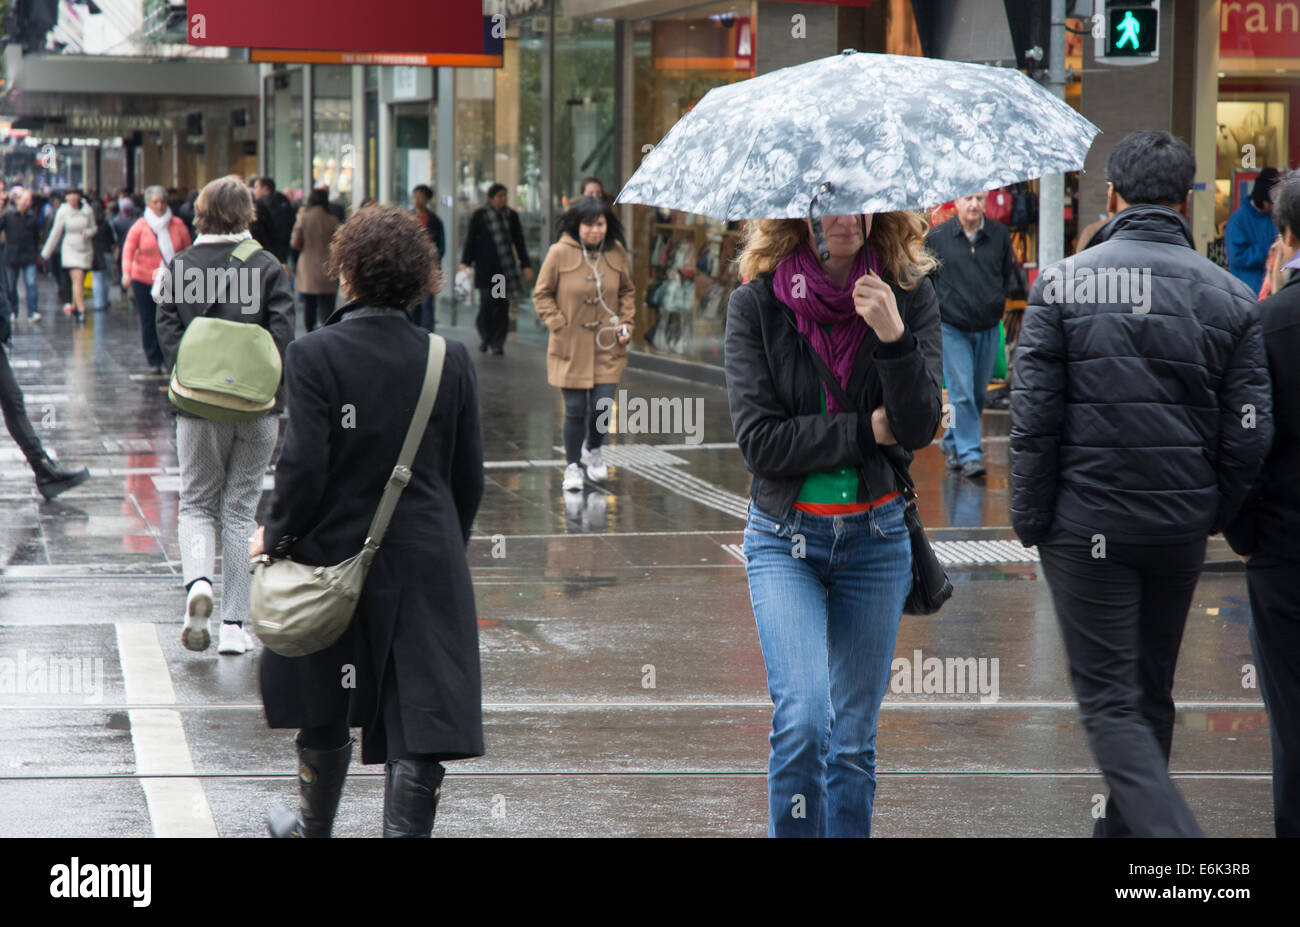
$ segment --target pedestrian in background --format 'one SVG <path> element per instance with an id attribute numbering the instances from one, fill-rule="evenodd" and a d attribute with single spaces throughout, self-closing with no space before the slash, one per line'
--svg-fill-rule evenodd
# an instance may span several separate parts
<path id="1" fill-rule="evenodd" d="M 1107 211 L 1113 214 L 1085 251 L 1041 271 L 1028 297 L 1011 385 L 1011 522 L 1023 545 L 1037 546 L 1059 622 L 1085 732 L 1111 793 L 1093 832 L 1098 836 L 1202 836 L 1195 818 L 1167 774 L 1175 715 L 1172 691 L 1180 642 L 1210 534 L 1218 532 L 1234 517 L 1263 461 L 1273 433 L 1269 376 L 1253 290 L 1199 254 L 1187 218 L 1196 165 L 1190 147 L 1166 131 L 1130 133 L 1116 145 L 1107 162 Z M 1123 275 L 1126 285 L 1091 285 Z"/>
<path id="2" fill-rule="evenodd" d="M 239 655 L 252 646 L 243 624 L 248 617 L 251 577 L 244 556 L 253 530 L 264 477 L 274 451 L 284 398 L 281 384 L 274 411 L 246 421 L 213 421 L 176 409 L 176 445 L 180 476 L 178 540 L 187 597 L 181 644 L 191 651 L 202 651 L 209 647 L 217 542 L 219 536 L 223 559 L 219 653 Z M 271 333 L 281 357 L 294 335 L 293 300 L 283 268 L 274 256 L 262 249 L 235 255 L 235 250 L 252 240 L 248 230 L 254 216 L 252 198 L 241 178 L 231 175 L 207 183 L 196 202 L 195 223 L 199 236 L 184 256 L 184 270 L 201 273 L 206 281 L 213 270 L 223 273 L 233 265 L 260 285 L 255 312 L 236 300 L 243 284 L 225 293 L 204 292 L 200 300 L 192 301 L 178 276 L 171 287 L 172 298 L 158 303 L 157 325 L 159 345 L 167 369 L 173 367 L 186 329 L 198 317 L 261 325 Z"/>
<path id="3" fill-rule="evenodd" d="M 61 252 L 55 251 L 50 259 L 43 259 L 44 271 L 49 273 L 55 281 L 58 302 L 62 305 L 63 312 L 70 316 L 72 312 L 71 287 L 69 275 L 61 263 Z M 63 196 L 57 192 L 53 192 L 40 205 L 40 242 L 47 242 L 52 232 L 56 216 L 63 203 Z"/>
<path id="4" fill-rule="evenodd" d="M 362 763 L 385 763 L 383 829 L 384 837 L 430 837 L 447 761 L 483 755 L 477 618 L 466 548 L 484 487 L 483 450 L 474 366 L 464 345 L 448 339 L 440 387 L 406 486 L 369 572 L 351 625 L 334 645 L 313 655 L 289 658 L 263 650 L 260 682 L 267 720 L 271 728 L 297 728 L 300 813 L 277 808 L 267 818 L 273 836 L 329 837 L 352 753 L 349 727 L 362 727 Z M 434 247 L 409 213 L 392 205 L 362 209 L 340 228 L 332 244 L 331 264 L 347 301 L 320 330 L 291 344 L 285 360 L 289 415 L 268 518 L 249 551 L 318 565 L 337 564 L 360 550 L 421 395 L 431 336 L 412 324 L 406 310 L 435 276 Z M 339 667 L 355 668 L 355 687 L 339 686 Z M 341 417 L 344 404 L 354 408 L 355 416 Z"/>
<path id="5" fill-rule="evenodd" d="M 334 310 L 337 284 L 326 272 L 330 242 L 341 223 L 329 210 L 327 189 L 314 189 L 309 196 L 306 204 L 299 212 L 291 234 L 291 247 L 301 252 L 297 262 L 296 290 L 303 298 L 305 331 L 310 332 L 317 328 L 317 322 L 327 320 Z"/>
<path id="6" fill-rule="evenodd" d="M 1280 177 L 1277 168 L 1267 167 L 1261 170 L 1253 185 L 1250 196 L 1229 218 L 1225 228 L 1225 242 L 1229 272 L 1249 287 L 1257 295 L 1262 289 L 1269 250 L 1278 234 L 1271 215 L 1273 206 L 1269 193 Z"/>
<path id="7" fill-rule="evenodd" d="M 896 473 L 886 453 L 904 467 L 912 451 L 930 445 L 940 421 L 940 322 L 933 286 L 927 277 L 935 261 L 924 249 L 925 222 L 917 213 L 823 216 L 828 258 L 820 258 L 807 220 L 750 220 L 738 259 L 741 277 L 750 281 L 732 293 L 726 321 L 724 361 L 733 431 L 752 477 L 744 546 L 749 589 L 774 706 L 768 772 L 769 836 L 869 836 L 875 795 L 877 717 L 888 685 L 901 611 L 912 584 L 910 539 Z M 820 373 L 813 354 L 822 362 L 854 409 L 845 408 Z"/>
<path id="8" fill-rule="evenodd" d="M 585 475 L 600 483 L 609 476 L 601 450 L 605 434 L 601 422 L 608 422 L 616 389 L 627 362 L 627 347 L 635 317 L 635 293 L 622 225 L 607 204 L 595 197 L 582 197 L 559 219 L 559 239 L 546 253 L 533 293 L 534 306 L 541 320 L 550 331 L 547 359 L 548 382 L 562 391 L 565 408 L 563 434 L 566 462 L 562 485 L 564 492 L 581 492 Z"/>
<path id="9" fill-rule="evenodd" d="M 1295 363 L 1300 354 L 1300 172 L 1293 171 L 1271 189 L 1272 215 L 1279 233 L 1280 263 L 1291 273 L 1275 294 L 1259 305 L 1260 323 L 1273 387 L 1274 441 L 1259 477 L 1238 517 L 1223 533 L 1233 548 L 1245 560 L 1252 615 L 1250 637 L 1271 732 L 1275 834 L 1279 837 L 1300 837 L 1300 584 L 1300 551 L 1294 541 L 1300 533 L 1300 370 Z"/>
<path id="10" fill-rule="evenodd" d="M 164 356 L 159 344 L 156 323 L 157 308 L 153 291 L 163 271 L 178 253 L 190 247 L 191 241 L 182 221 L 173 215 L 167 205 L 165 189 L 155 184 L 145 190 L 146 205 L 143 216 L 131 226 L 122 248 L 122 262 L 123 280 L 130 280 L 139 316 L 142 342 L 148 365 L 155 374 L 163 373 Z"/>
<path id="11" fill-rule="evenodd" d="M 64 305 L 64 313 L 73 316 L 77 322 L 83 322 L 85 314 L 84 291 L 85 274 L 93 267 L 93 241 L 96 229 L 95 215 L 91 206 L 84 201 L 80 189 L 67 192 L 66 200 L 55 212 L 52 227 L 42 252 L 43 259 L 49 262 L 57 251 L 59 255 L 58 266 L 69 275 L 71 302 Z"/>
<path id="12" fill-rule="evenodd" d="M 92 202 L 95 219 L 95 230 L 92 240 L 92 284 L 93 306 L 96 312 L 105 311 L 110 305 L 111 284 L 109 270 L 113 265 L 113 254 L 115 243 L 114 233 L 106 215 L 104 204 L 96 197 Z"/>
<path id="13" fill-rule="evenodd" d="M 251 228 L 252 236 L 282 263 L 288 272 L 292 231 L 296 216 L 294 208 L 285 194 L 277 190 L 274 179 L 268 176 L 254 178 L 253 195 L 255 199 L 256 217 Z"/>
<path id="14" fill-rule="evenodd" d="M 39 248 L 39 223 L 37 213 L 33 205 L 33 196 L 30 190 L 21 189 L 14 194 L 15 205 L 0 215 L 0 224 L 5 238 L 5 283 L 13 319 L 17 320 L 19 313 L 19 279 L 24 282 L 29 322 L 34 323 L 40 320 L 37 274 L 37 264 Z"/>
<path id="15" fill-rule="evenodd" d="M 956 215 L 929 231 L 925 246 L 941 261 L 933 279 L 941 316 L 943 372 L 951 418 L 942 440 L 946 464 L 968 479 L 986 475 L 980 421 L 999 348 L 999 326 L 1014 279 L 1017 263 L 1007 226 L 983 215 L 987 193 L 979 193 L 955 199 Z"/>
<path id="16" fill-rule="evenodd" d="M 427 233 L 437 252 L 436 261 L 440 264 L 445 251 L 445 239 L 443 223 L 429 206 L 433 198 L 432 188 L 427 185 L 419 184 L 412 191 L 413 206 L 412 211 L 416 219 Z M 417 324 L 431 332 L 436 329 L 436 319 L 434 297 L 426 292 L 418 305 L 416 320 Z"/>
<path id="17" fill-rule="evenodd" d="M 531 284 L 534 275 L 523 238 L 522 227 L 517 213 L 507 205 L 508 197 L 507 188 L 498 182 L 488 188 L 488 203 L 474 212 L 470 219 L 461 257 L 461 268 L 474 267 L 475 286 L 480 292 L 480 303 L 476 323 L 480 339 L 480 351 L 502 356 L 509 328 L 511 298 L 520 292 L 520 267 L 525 279 Z"/>

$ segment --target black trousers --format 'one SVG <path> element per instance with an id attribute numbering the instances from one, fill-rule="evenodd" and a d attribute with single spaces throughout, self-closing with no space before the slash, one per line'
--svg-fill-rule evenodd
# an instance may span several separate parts
<path id="1" fill-rule="evenodd" d="M 1300 586 L 1296 581 L 1300 565 L 1262 552 L 1252 556 L 1247 565 L 1247 578 L 1252 614 L 1250 637 L 1258 672 L 1258 678 L 1269 719 L 1272 749 L 1275 831 L 1276 837 L 1300 837 Z"/>
<path id="2" fill-rule="evenodd" d="M 318 294 L 302 293 L 303 302 L 305 331 L 310 332 L 316 329 L 319 323 L 323 323 L 334 312 L 336 293 Z"/>
<path id="3" fill-rule="evenodd" d="M 1050 587 L 1088 740 L 1110 790 L 1105 816 L 1097 820 L 1094 836 L 1203 836 L 1194 816 L 1167 774 L 1175 714 L 1172 690 L 1176 663 L 1187 614 L 1204 560 L 1206 540 L 1180 544 L 1137 545 L 1108 542 L 1102 558 L 1092 556 L 1100 548 L 1090 539 L 1059 530 L 1038 546 L 1044 573 Z"/>
<path id="4" fill-rule="evenodd" d="M 565 415 L 563 427 L 563 440 L 566 456 L 566 463 L 580 463 L 581 447 L 585 439 L 589 450 L 601 447 L 606 432 L 601 428 L 602 410 L 597 405 L 601 399 L 614 400 L 617 384 L 597 384 L 591 389 L 579 389 L 561 388 L 565 406 Z M 608 409 L 605 408 L 604 423 L 609 421 Z"/>
<path id="5" fill-rule="evenodd" d="M 481 341 L 494 350 L 504 348 L 509 326 L 509 297 L 495 298 L 491 295 L 491 288 L 479 288 L 480 302 L 476 320 L 476 325 Z"/>
<path id="6" fill-rule="evenodd" d="M 42 458 L 44 454 L 42 445 L 26 412 L 23 394 L 14 376 L 7 353 L 4 349 L 0 347 L 0 408 L 2 408 L 6 426 L 10 434 L 30 464 Z"/>

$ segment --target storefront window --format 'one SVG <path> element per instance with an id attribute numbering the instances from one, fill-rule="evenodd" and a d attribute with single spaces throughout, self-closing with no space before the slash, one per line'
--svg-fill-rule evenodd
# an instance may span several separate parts
<path id="1" fill-rule="evenodd" d="M 353 187 L 354 153 L 352 149 L 352 123 L 351 79 L 350 68 L 343 66 L 316 66 L 313 71 L 313 125 L 312 186 L 328 188 L 330 201 L 350 205 Z"/>
<path id="2" fill-rule="evenodd" d="M 434 185 L 434 174 L 433 153 L 435 149 L 433 132 L 434 120 L 431 115 L 431 106 L 426 102 L 398 105 L 394 114 L 395 153 L 393 168 L 394 188 L 392 192 L 393 202 L 409 207 L 411 203 L 411 190 L 418 184 Z"/>
<path id="3" fill-rule="evenodd" d="M 688 213 L 639 206 L 633 208 L 632 239 L 636 256 L 634 275 L 640 297 L 635 339 L 636 347 L 665 355 L 715 364 L 722 363 L 723 324 L 730 291 L 739 283 L 734 261 L 742 226 Z M 656 142 L 711 89 L 752 77 L 755 36 L 746 3 L 704 9 L 692 19 L 669 19 L 637 24 L 634 41 L 636 110 L 633 123 L 635 150 Z"/>
<path id="4" fill-rule="evenodd" d="M 554 130 L 552 195 L 557 217 L 577 197 L 581 180 L 589 175 L 599 178 L 607 189 L 614 189 L 613 165 L 616 129 L 614 115 L 614 23 L 610 20 L 575 20 L 557 17 L 555 21 L 553 119 Z"/>
<path id="5" fill-rule="evenodd" d="M 551 236 L 542 229 L 542 185 L 544 168 L 542 154 L 542 101 L 541 97 L 543 44 L 546 38 L 548 21 L 546 17 L 532 17 L 525 19 L 508 20 L 504 46 L 504 66 L 494 72 L 496 110 L 495 115 L 495 180 L 506 185 L 509 190 L 511 206 L 519 213 L 526 246 L 534 263 L 539 263 L 542 251 Z"/>

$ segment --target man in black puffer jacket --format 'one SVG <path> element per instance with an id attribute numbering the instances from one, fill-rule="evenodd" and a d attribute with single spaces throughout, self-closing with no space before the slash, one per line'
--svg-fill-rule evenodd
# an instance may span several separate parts
<path id="1" fill-rule="evenodd" d="M 1186 218 L 1195 169 L 1192 151 L 1167 131 L 1131 133 L 1116 146 L 1107 163 L 1108 211 L 1115 215 L 1082 253 L 1043 270 L 1030 293 L 1016 356 L 1011 398 L 1012 524 L 1024 545 L 1037 544 L 1063 635 L 1084 727 L 1111 794 L 1096 835 L 1193 836 L 1202 832 L 1166 773 L 1175 714 L 1171 692 L 1178 650 L 1209 534 L 1219 531 L 1238 510 L 1269 448 L 1273 431 L 1270 385 L 1255 298 L 1244 285 L 1196 252 Z"/>

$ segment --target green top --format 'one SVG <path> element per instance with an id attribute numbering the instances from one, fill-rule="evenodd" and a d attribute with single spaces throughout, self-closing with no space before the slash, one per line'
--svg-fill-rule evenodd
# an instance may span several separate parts
<path id="1" fill-rule="evenodd" d="M 848 504 L 858 502 L 859 474 L 855 467 L 841 467 L 812 473 L 806 476 L 795 502 L 823 505 L 830 504 Z M 820 410 L 823 414 L 827 411 L 825 386 L 821 387 L 820 394 Z M 829 333 L 831 326 L 827 324 L 822 327 Z"/>

